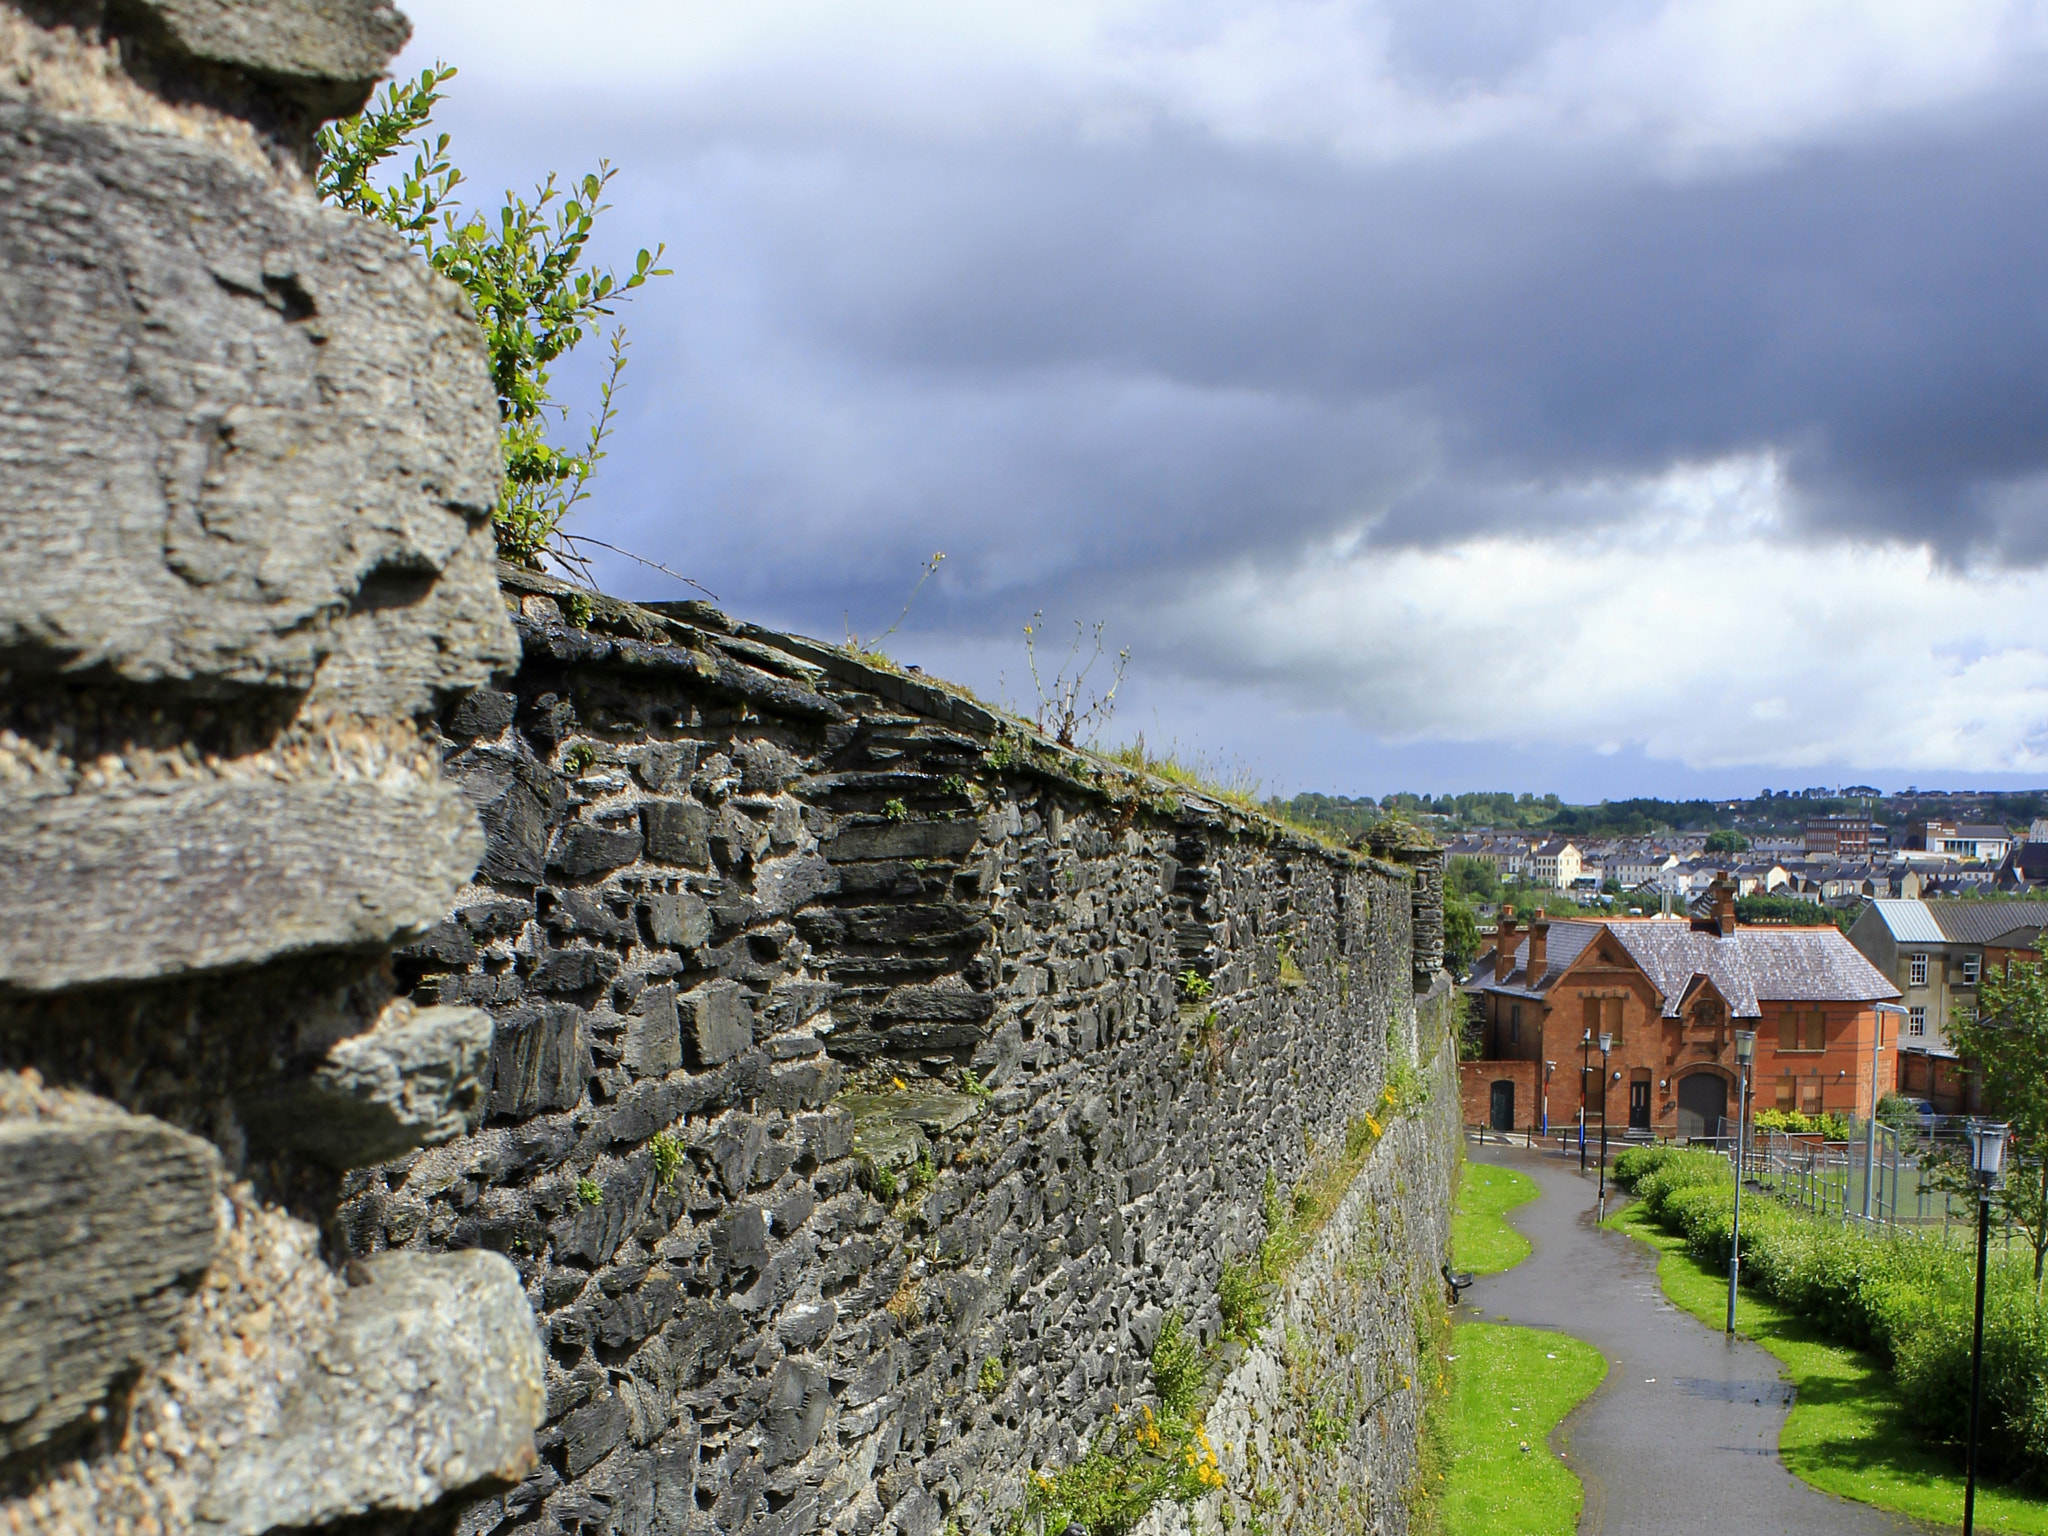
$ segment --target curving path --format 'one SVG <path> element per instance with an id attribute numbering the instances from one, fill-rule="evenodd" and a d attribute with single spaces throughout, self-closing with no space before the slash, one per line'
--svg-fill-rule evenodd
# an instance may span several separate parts
<path id="1" fill-rule="evenodd" d="M 1757 1345 L 1712 1331 L 1665 1299 L 1658 1282 L 1656 1251 L 1621 1233 L 1594 1225 L 1595 1185 L 1570 1163 L 1515 1147 L 1467 1147 L 1470 1160 L 1515 1168 L 1536 1180 L 1541 1196 L 1507 1213 L 1507 1221 L 1531 1239 L 1534 1252 L 1517 1267 L 1476 1281 L 1457 1312 L 1461 1317 L 1556 1329 L 1598 1346 L 1609 1360 L 1609 1377 L 1557 1430 L 1555 1441 L 1586 1486 L 1579 1536 L 1893 1536 L 1933 1528 L 1814 1490 L 1782 1467 L 1776 1447 L 1794 1390 L 1780 1379 L 1777 1359 Z M 1618 1196 L 1609 1184 L 1610 1213 Z"/>

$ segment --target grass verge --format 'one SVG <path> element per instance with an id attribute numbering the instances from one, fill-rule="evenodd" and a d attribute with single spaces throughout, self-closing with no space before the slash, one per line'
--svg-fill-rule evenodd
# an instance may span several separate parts
<path id="1" fill-rule="evenodd" d="M 1539 1188 L 1529 1176 L 1510 1168 L 1463 1162 L 1452 1228 L 1452 1252 L 1455 1265 L 1478 1275 L 1505 1271 L 1525 1259 L 1531 1251 L 1529 1240 L 1503 1220 L 1507 1212 L 1538 1197 Z"/>
<path id="2" fill-rule="evenodd" d="M 1451 1388 L 1442 1442 L 1448 1465 L 1441 1502 L 1442 1528 L 1450 1536 L 1569 1536 L 1576 1530 L 1585 1492 L 1579 1480 L 1547 1446 L 1548 1433 L 1604 1379 L 1608 1363 L 1595 1347 L 1563 1334 L 1498 1324 L 1464 1323 L 1451 1330 Z"/>
<path id="3" fill-rule="evenodd" d="M 1923 1520 L 1949 1525 L 1960 1523 L 1964 1488 L 1962 1469 L 1908 1422 L 1894 1392 L 1889 1372 L 1878 1359 L 1825 1338 L 1816 1327 L 1774 1302 L 1745 1291 L 1738 1296 L 1737 1329 L 1776 1356 L 1797 1393 L 1781 1437 L 1780 1454 L 1787 1468 L 1819 1490 Z M 1684 1239 L 1663 1229 L 1634 1201 L 1605 1223 L 1660 1250 L 1659 1279 L 1666 1296 L 1712 1329 L 1724 1327 L 1728 1279 L 1686 1251 Z M 1975 1517 L 1981 1530 L 2048 1536 L 2048 1502 L 1980 1481 Z"/>

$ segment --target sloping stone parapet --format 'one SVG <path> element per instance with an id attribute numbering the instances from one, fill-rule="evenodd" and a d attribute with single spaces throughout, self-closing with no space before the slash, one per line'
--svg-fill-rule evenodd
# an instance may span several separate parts
<path id="1" fill-rule="evenodd" d="M 0 1532 L 190 1531 L 217 1475 L 249 1479 L 215 1505 L 238 1529 L 362 1520 L 383 1509 L 428 1532 L 454 1517 L 445 1495 L 523 1477 L 542 1410 L 531 1306 L 503 1258 L 487 1254 L 370 1268 L 405 1305 L 377 1321 L 376 1285 L 349 1290 L 325 1231 L 347 1171 L 464 1135 L 484 1113 L 496 1024 L 471 1007 L 419 1008 L 393 993 L 390 952 L 441 924 L 487 846 L 475 809 L 443 772 L 430 724 L 439 710 L 517 660 L 517 638 L 497 588 L 490 515 L 502 481 L 497 409 L 481 334 L 461 296 L 386 227 L 318 204 L 308 176 L 318 122 L 360 107 L 410 28 L 385 0 L 0 0 L 0 615 L 0 1066 L 65 1108 L 0 1115 Z M 420 1368 L 381 1376 L 345 1359 L 388 1334 Z M 386 1395 L 368 1407 L 322 1385 L 315 1359 Z M 266 1478 L 304 1495 L 286 1512 L 251 1500 Z M 247 1471 L 256 1444 L 290 1448 L 268 1475 Z M 409 1442 L 357 1439 L 372 1416 Z"/>
<path id="2" fill-rule="evenodd" d="M 577 1531 L 985 1536 L 1010 1530 L 1033 1469 L 1054 1473 L 1084 1457 L 1104 1424 L 1151 1393 L 1149 1354 L 1168 1315 L 1215 1344 L 1224 1266 L 1259 1247 L 1268 1178 L 1287 1189 L 1444 1049 L 1443 989 L 1418 993 L 1414 866 L 1313 839 L 1228 799 L 1059 746 L 944 684 L 685 602 L 638 607 L 505 567 L 523 653 L 518 672 L 442 711 L 444 763 L 479 806 L 491 848 L 444 923 L 396 953 L 397 980 L 416 1004 L 485 1009 L 495 1022 L 487 1114 L 478 1128 L 418 1155 L 348 1175 L 336 1226 L 356 1254 L 494 1248 L 519 1271 L 548 1339 L 548 1414 L 533 1475 L 463 1512 L 464 1536 Z M 1442 1193 L 1455 1123 L 1407 1116 L 1372 1165 L 1369 1224 L 1401 1275 L 1432 1276 L 1443 1260 Z M 1384 1407 L 1372 1476 L 1391 1483 L 1411 1455 L 1417 1389 Z M 1404 1337 L 1406 1292 L 1372 1323 L 1376 1340 Z M 1359 1530 L 1406 1531 L 1395 1512 Z"/>

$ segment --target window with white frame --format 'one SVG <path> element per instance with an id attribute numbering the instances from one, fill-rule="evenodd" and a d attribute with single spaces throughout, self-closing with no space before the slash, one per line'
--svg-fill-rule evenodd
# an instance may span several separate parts
<path id="1" fill-rule="evenodd" d="M 1926 986 L 1928 977 L 1928 956 L 1924 954 L 1915 954 L 1909 957 L 1909 984 L 1916 987 Z"/>
<path id="2" fill-rule="evenodd" d="M 1961 980 L 1964 985 L 1975 985 L 1979 982 L 1980 968 L 1980 956 L 1973 953 L 1961 957 Z"/>
<path id="3" fill-rule="evenodd" d="M 1927 1009 L 1923 1006 L 1914 1006 L 1909 1009 L 1906 1034 L 1915 1037 L 1925 1036 Z"/>

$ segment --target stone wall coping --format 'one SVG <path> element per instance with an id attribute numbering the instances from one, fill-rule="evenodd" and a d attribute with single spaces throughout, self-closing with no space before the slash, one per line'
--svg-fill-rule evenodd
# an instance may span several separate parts
<path id="1" fill-rule="evenodd" d="M 1415 873 L 1408 863 L 1320 841 L 1260 811 L 1248 809 L 1087 750 L 1061 746 L 1029 722 L 993 709 L 956 684 L 878 666 L 840 646 L 734 619 L 712 604 L 698 600 L 633 604 L 538 571 L 501 560 L 498 580 L 516 614 L 523 596 L 549 597 L 563 614 L 563 622 L 521 620 L 522 638 L 540 642 L 564 662 L 676 668 L 780 710 L 843 719 L 844 710 L 816 690 L 823 678 L 875 695 L 919 718 L 985 738 L 1017 742 L 1014 770 L 1053 781 L 1109 805 L 1130 805 L 1173 824 L 1251 837 L 1280 848 L 1412 883 Z M 1426 832 L 1388 844 L 1388 851 L 1437 850 Z"/>

